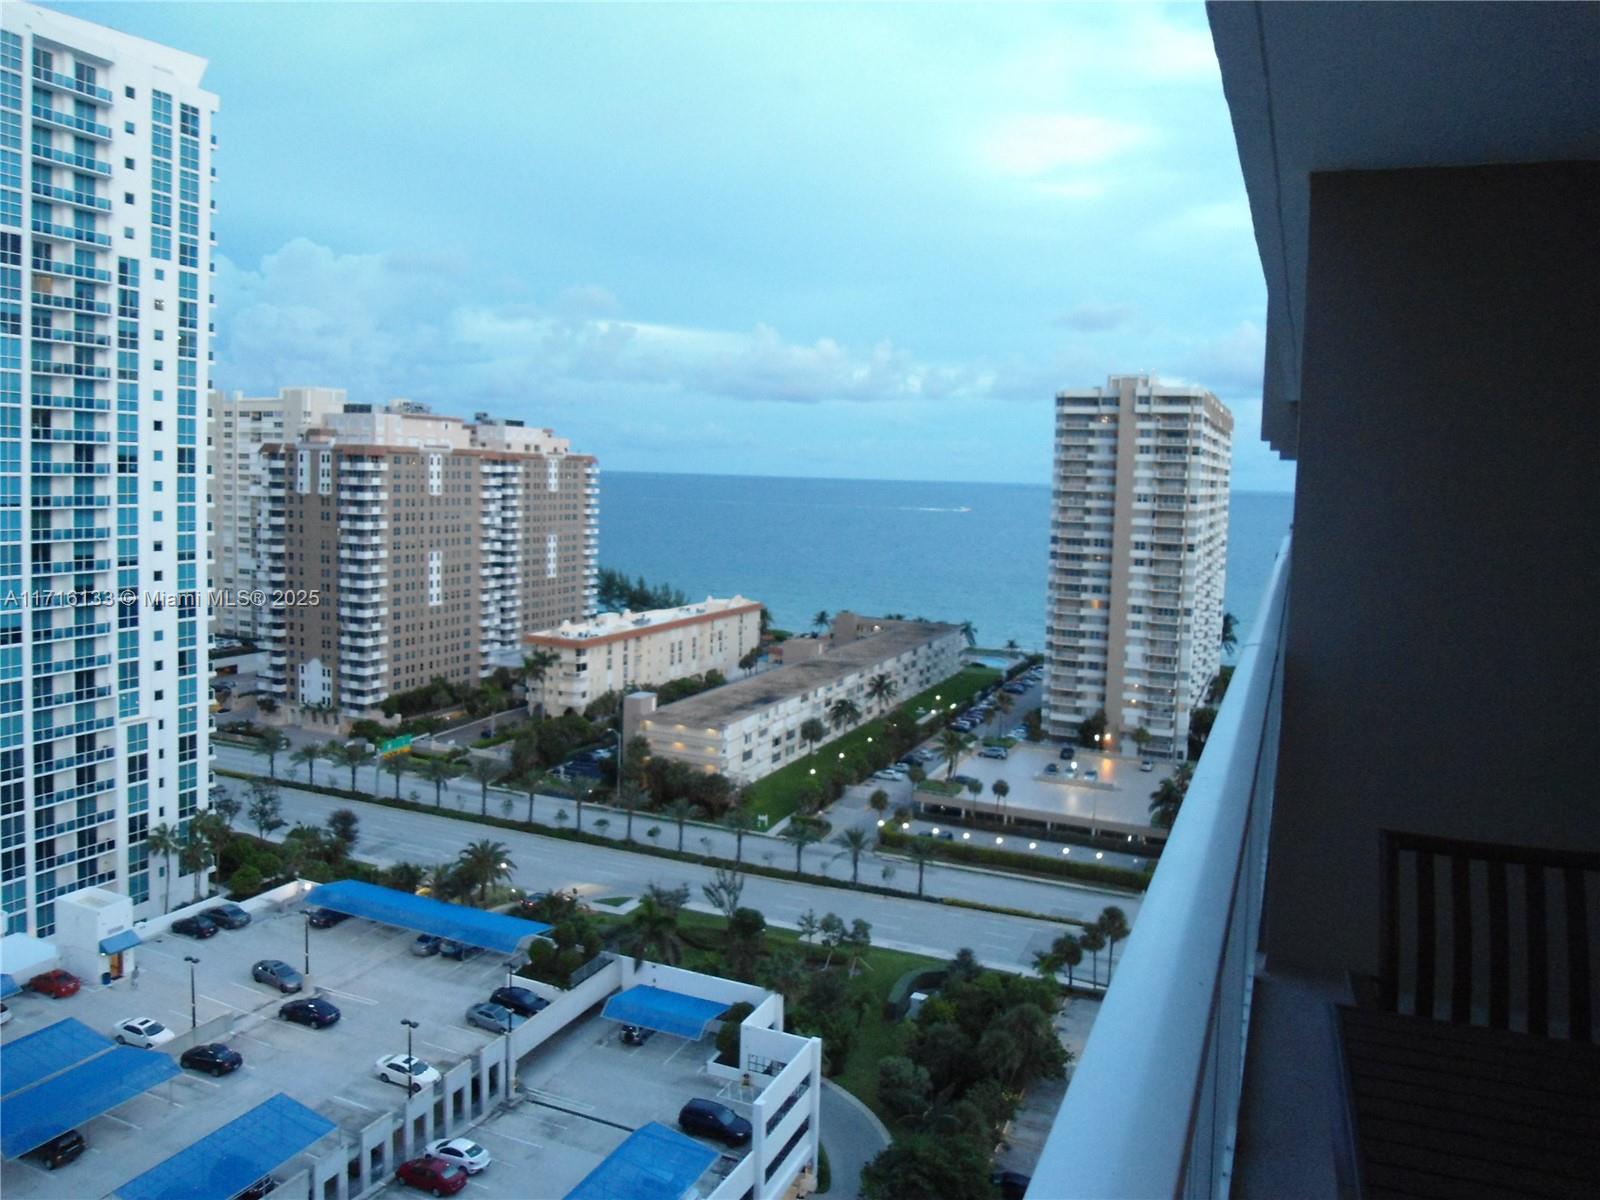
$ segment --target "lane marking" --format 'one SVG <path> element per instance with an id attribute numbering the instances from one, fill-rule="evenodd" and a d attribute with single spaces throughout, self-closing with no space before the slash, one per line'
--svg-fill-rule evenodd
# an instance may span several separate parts
<path id="1" fill-rule="evenodd" d="M 494 1138 L 512 1141 L 539 1150 L 544 1150 L 545 1144 L 532 1141 L 509 1134 L 489 1129 L 483 1129 L 475 1132 L 474 1137 L 479 1140 L 487 1140 Z"/>
<path id="2" fill-rule="evenodd" d="M 333 1101 L 344 1104 L 367 1111 L 377 1112 L 382 1111 L 369 1105 L 352 1100 L 342 1095 L 335 1094 L 329 1098 Z"/>
<path id="3" fill-rule="evenodd" d="M 323 986 L 320 990 L 329 994 L 338 996 L 345 999 L 371 1006 L 377 1006 L 379 1001 L 329 987 Z"/>

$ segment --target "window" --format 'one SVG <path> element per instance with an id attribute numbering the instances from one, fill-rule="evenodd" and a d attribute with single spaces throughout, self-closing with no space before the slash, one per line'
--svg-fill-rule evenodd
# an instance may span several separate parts
<path id="1" fill-rule="evenodd" d="M 135 169 L 135 160 L 131 157 L 124 157 L 124 165 L 125 169 L 131 170 Z"/>

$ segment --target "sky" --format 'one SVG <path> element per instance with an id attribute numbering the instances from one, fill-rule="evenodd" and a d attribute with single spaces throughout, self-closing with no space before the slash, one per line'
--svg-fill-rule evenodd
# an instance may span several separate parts
<path id="1" fill-rule="evenodd" d="M 52 7 L 208 58 L 206 86 L 218 95 L 215 387 L 260 396 L 294 384 L 345 387 L 353 400 L 415 399 L 452 414 L 489 413 L 551 427 L 612 470 L 1047 483 L 1055 392 L 1137 370 L 1210 388 L 1235 411 L 1234 487 L 1289 491 L 1294 471 L 1259 441 L 1265 293 L 1234 142 L 1202 4 L 963 5 L 374 3 L 55 3 Z"/>

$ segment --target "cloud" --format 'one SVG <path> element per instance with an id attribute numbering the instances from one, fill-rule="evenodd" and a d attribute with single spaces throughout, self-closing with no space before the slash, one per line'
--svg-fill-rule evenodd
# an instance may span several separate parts
<path id="1" fill-rule="evenodd" d="M 1067 313 L 1055 319 L 1053 323 L 1080 332 L 1104 332 L 1120 328 L 1131 322 L 1137 314 L 1137 308 L 1130 304 L 1085 302 L 1079 304 Z"/>
<path id="2" fill-rule="evenodd" d="M 1177 368 L 1183 378 L 1207 388 L 1229 403 L 1244 399 L 1259 399 L 1261 394 L 1265 344 L 1264 330 L 1254 322 L 1245 320 L 1230 330 L 1194 345 L 1180 359 Z"/>
<path id="3" fill-rule="evenodd" d="M 991 128 L 984 138 L 980 153 L 986 162 L 1001 173 L 1031 178 L 1043 177 L 1064 168 L 1081 168 L 1101 165 L 1153 140 L 1153 131 L 1147 127 L 1107 117 L 1080 114 L 1060 113 L 1010 117 Z"/>

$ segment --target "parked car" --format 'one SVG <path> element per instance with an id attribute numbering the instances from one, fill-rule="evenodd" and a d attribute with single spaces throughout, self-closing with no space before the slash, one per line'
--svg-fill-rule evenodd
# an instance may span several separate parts
<path id="1" fill-rule="evenodd" d="M 439 954 L 443 939 L 435 935 L 421 934 L 411 943 L 411 954 L 418 956 L 429 956 Z"/>
<path id="2" fill-rule="evenodd" d="M 435 1156 L 426 1155 L 402 1163 L 396 1173 L 396 1178 L 405 1185 L 431 1192 L 433 1196 L 452 1195 L 461 1191 L 467 1183 L 467 1172 L 462 1168 Z"/>
<path id="3" fill-rule="evenodd" d="M 1071 746 L 1065 746 L 1061 748 L 1058 756 L 1060 760 L 1074 760 L 1077 756 L 1077 747 Z"/>
<path id="4" fill-rule="evenodd" d="M 629 1024 L 625 1024 L 621 1026 L 620 1039 L 624 1044 L 635 1046 L 641 1046 L 654 1036 L 655 1030 L 645 1027 Z"/>
<path id="5" fill-rule="evenodd" d="M 56 998 L 65 998 L 77 994 L 81 985 L 79 979 L 66 970 L 55 969 L 32 977 L 28 984 L 30 990 Z"/>
<path id="6" fill-rule="evenodd" d="M 235 1195 L 231 1200 L 260 1200 L 278 1187 L 279 1181 L 271 1176 L 265 1176 Z"/>
<path id="7" fill-rule="evenodd" d="M 348 919 L 349 914 L 318 907 L 310 910 L 307 915 L 308 922 L 313 928 L 330 928 Z"/>
<path id="8" fill-rule="evenodd" d="M 251 923 L 251 915 L 238 904 L 227 903 L 207 909 L 202 915 L 213 923 L 231 930 L 243 929 Z"/>
<path id="9" fill-rule="evenodd" d="M 401 1054 L 392 1054 L 379 1059 L 375 1065 L 375 1075 L 381 1081 L 408 1088 L 410 1092 L 415 1093 L 438 1082 L 443 1077 L 439 1071 L 424 1060 Z"/>
<path id="10" fill-rule="evenodd" d="M 489 1002 L 505 1008 L 518 1015 L 526 1017 L 533 1016 L 548 1006 L 549 1002 L 526 987 L 514 986 L 504 986 L 495 990 L 489 998 Z"/>
<path id="11" fill-rule="evenodd" d="M 425 1147 L 426 1153 L 464 1169 L 469 1174 L 476 1174 L 484 1170 L 492 1161 L 491 1156 L 484 1148 L 467 1138 L 438 1139 Z"/>
<path id="12" fill-rule="evenodd" d="M 1047 764 L 1044 769 L 1044 773 L 1049 774 L 1060 774 L 1060 767 L 1058 762 L 1052 762 Z"/>
<path id="13" fill-rule="evenodd" d="M 468 1023 L 496 1034 L 507 1032 L 525 1019 L 499 1004 L 488 1001 L 471 1006 L 466 1012 Z"/>
<path id="14" fill-rule="evenodd" d="M 72 1128 L 28 1152 L 30 1156 L 41 1162 L 50 1170 L 54 1170 L 60 1166 L 70 1163 L 82 1155 L 87 1148 L 87 1141 L 78 1130 Z"/>
<path id="15" fill-rule="evenodd" d="M 951 777 L 952 782 L 964 788 L 968 787 L 973 783 L 977 783 L 981 787 L 982 783 L 974 777 L 963 774 L 956 774 Z"/>
<path id="16" fill-rule="evenodd" d="M 218 926 L 206 916 L 197 914 L 189 917 L 179 919 L 171 923 L 170 929 L 174 933 L 201 940 L 209 938 L 219 932 Z"/>
<path id="17" fill-rule="evenodd" d="M 1097 771 L 1092 769 L 1083 771 L 1082 778 L 1087 781 L 1097 779 L 1098 775 Z"/>
<path id="18" fill-rule="evenodd" d="M 1015 740 L 1020 741 L 1026 739 L 1027 731 L 1024 726 L 1018 725 L 1008 731 L 1007 736 Z"/>
<path id="19" fill-rule="evenodd" d="M 1149 760 L 1145 760 L 1140 762 L 1139 770 L 1142 772 L 1153 772 L 1154 768 L 1154 762 Z"/>
<path id="20" fill-rule="evenodd" d="M 980 752 L 980 756 L 986 758 L 1003 760 L 1008 758 L 1008 750 L 1002 746 L 992 746 L 984 746 Z"/>
<path id="21" fill-rule="evenodd" d="M 678 1124 L 685 1132 L 715 1139 L 731 1147 L 742 1145 L 749 1142 L 752 1130 L 751 1123 L 723 1105 L 708 1099 L 696 1098 L 685 1104 L 679 1113 Z"/>
<path id="22" fill-rule="evenodd" d="M 460 961 L 468 961 L 477 957 L 483 952 L 480 947 L 470 946 L 460 942 L 449 939 L 442 939 L 440 943 L 439 952 L 442 956 Z"/>
<path id="23" fill-rule="evenodd" d="M 908 777 L 901 771 L 889 768 L 885 768 L 874 772 L 872 778 L 883 781 L 896 782 L 905 780 Z"/>
<path id="24" fill-rule="evenodd" d="M 340 1011 L 331 1003 L 318 997 L 295 999 L 281 1006 L 278 1015 L 282 1019 L 320 1029 L 336 1023 L 340 1018 Z"/>
<path id="25" fill-rule="evenodd" d="M 218 1043 L 208 1043 L 194 1046 L 184 1051 L 179 1060 L 182 1067 L 206 1072 L 218 1077 L 238 1069 L 243 1063 L 242 1055 L 224 1044 Z"/>
<path id="26" fill-rule="evenodd" d="M 1002 690 L 1007 693 L 1015 695 L 1025 694 L 1028 689 L 1028 685 L 1014 681 L 1005 685 Z"/>
<path id="27" fill-rule="evenodd" d="M 176 1035 L 159 1022 L 147 1017 L 125 1019 L 117 1024 L 114 1031 L 116 1041 L 121 1044 L 144 1048 L 153 1048 L 172 1041 Z"/>
<path id="28" fill-rule="evenodd" d="M 300 972 L 288 964 L 279 960 L 259 960 L 253 965 L 251 973 L 253 980 L 275 986 L 282 993 L 299 992 L 303 986 L 303 978 Z"/>

